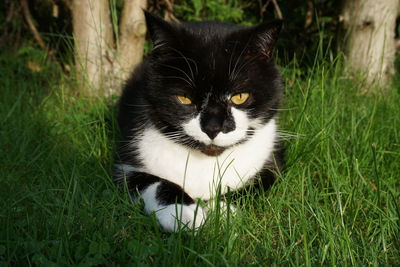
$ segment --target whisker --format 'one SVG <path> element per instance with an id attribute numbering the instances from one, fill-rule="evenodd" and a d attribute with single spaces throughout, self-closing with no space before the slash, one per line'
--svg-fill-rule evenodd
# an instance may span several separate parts
<path id="1" fill-rule="evenodd" d="M 178 79 L 182 80 L 190 85 L 190 87 L 193 87 L 193 84 L 185 79 L 185 78 L 177 76 L 161 76 L 164 78 L 168 78 L 166 79 L 171 78 Z"/>
<path id="2" fill-rule="evenodd" d="M 234 74 L 233 80 L 235 80 L 237 76 L 241 71 L 242 69 L 254 61 L 257 57 L 254 57 L 249 60 L 243 63 L 239 68 Z"/>
<path id="3" fill-rule="evenodd" d="M 234 75 L 235 74 L 237 66 L 243 54 L 247 48 L 250 42 L 250 39 L 249 39 L 239 55 L 235 63 L 234 70 L 233 68 L 232 75 Z M 231 75 L 230 78 L 232 80 L 233 80 Z M 236 74 L 235 77 L 237 76 Z"/>
<path id="4" fill-rule="evenodd" d="M 178 71 L 184 74 L 186 77 L 191 83 L 193 86 L 193 81 L 187 73 L 183 70 L 177 67 L 172 66 L 167 64 L 158 63 L 158 65 L 173 69 Z"/>
<path id="5" fill-rule="evenodd" d="M 182 56 L 182 57 L 186 62 L 189 68 L 193 79 L 194 79 L 194 74 L 189 62 L 186 56 L 183 55 L 183 53 L 176 49 L 171 47 L 170 49 L 176 52 L 180 55 Z"/>
<path id="6" fill-rule="evenodd" d="M 229 77 L 231 77 L 231 68 L 233 56 L 236 50 L 236 49 L 238 42 L 235 42 L 235 44 L 232 52 L 231 53 L 229 62 L 228 73 Z"/>
<path id="7" fill-rule="evenodd" d="M 279 131 L 277 132 L 280 139 L 285 140 L 300 138 L 303 138 L 307 135 L 302 134 L 292 133 L 281 131 Z"/>
<path id="8" fill-rule="evenodd" d="M 270 108 L 270 110 L 275 111 L 286 111 L 297 110 L 298 108 L 299 107 L 294 107 L 292 108 L 280 108 L 278 109 L 274 108 Z"/>
<path id="9" fill-rule="evenodd" d="M 186 57 L 173 57 L 170 59 L 185 59 L 185 58 L 189 61 L 194 63 L 194 67 L 195 67 L 196 74 L 198 74 L 198 69 L 197 62 L 194 60 L 190 58 Z"/>

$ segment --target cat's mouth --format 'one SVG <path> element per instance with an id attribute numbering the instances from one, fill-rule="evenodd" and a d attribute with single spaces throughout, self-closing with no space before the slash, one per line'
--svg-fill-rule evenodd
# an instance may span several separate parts
<path id="1" fill-rule="evenodd" d="M 222 147 L 211 144 L 212 145 L 203 145 L 200 149 L 201 152 L 209 156 L 218 156 L 224 152 L 226 148 L 224 147 Z"/>

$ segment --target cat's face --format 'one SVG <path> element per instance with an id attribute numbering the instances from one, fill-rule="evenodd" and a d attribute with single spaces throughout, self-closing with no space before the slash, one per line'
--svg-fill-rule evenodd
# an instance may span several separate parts
<path id="1" fill-rule="evenodd" d="M 217 22 L 208 22 L 173 25 L 146 13 L 146 18 L 149 30 L 154 43 L 154 48 L 149 60 L 149 72 L 147 76 L 147 85 L 148 91 L 144 94 L 153 111 L 151 115 L 154 124 L 167 136 L 172 140 L 199 150 L 208 155 L 219 155 L 227 148 L 243 142 L 250 138 L 254 132 L 261 128 L 274 116 L 278 107 L 282 88 L 282 84 L 279 73 L 271 59 L 275 42 L 281 26 L 280 21 L 248 28 L 234 26 Z"/>

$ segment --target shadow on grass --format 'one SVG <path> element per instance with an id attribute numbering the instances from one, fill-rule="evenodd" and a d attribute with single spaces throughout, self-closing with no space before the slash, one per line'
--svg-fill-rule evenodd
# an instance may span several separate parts
<path id="1" fill-rule="evenodd" d="M 30 58 L 17 59 L 2 55 L 0 65 L 5 66 L 0 72 L 0 97 L 1 101 L 0 114 L 1 121 L 0 136 L 0 183 L 0 263 L 15 265 L 57 263 L 67 263 L 103 264 L 107 262 L 106 258 L 114 254 L 115 246 L 114 242 L 122 242 L 127 239 L 134 220 L 136 226 L 142 223 L 146 228 L 143 218 L 133 220 L 132 211 L 133 207 L 115 187 L 110 177 L 116 131 L 114 125 L 114 105 L 101 101 L 86 99 L 74 99 L 65 95 L 63 90 L 66 86 L 52 68 L 44 65 L 40 71 L 32 71 L 26 64 Z"/>
<path id="2" fill-rule="evenodd" d="M 147 264 L 172 262 L 176 261 L 191 263 L 196 261 L 196 245 L 205 241 L 198 241 L 200 236 L 187 233 L 167 234 L 160 232 L 155 219 L 142 213 L 142 207 L 134 204 L 128 199 L 128 194 L 115 187 L 111 177 L 114 154 L 114 146 L 118 133 L 115 123 L 115 103 L 102 99 L 75 98 L 65 92 L 67 86 L 57 70 L 44 66 L 42 70 L 37 72 L 33 71 L 26 66 L 27 59 L 15 59 L 8 57 L 0 57 L 1 65 L 6 66 L 0 74 L 1 123 L 0 136 L 0 162 L 0 199 L 0 264 L 20 266 L 28 264 L 37 265 L 60 264 L 80 264 L 86 266 L 133 262 Z M 169 253 L 177 255 L 182 259 L 170 258 Z"/>

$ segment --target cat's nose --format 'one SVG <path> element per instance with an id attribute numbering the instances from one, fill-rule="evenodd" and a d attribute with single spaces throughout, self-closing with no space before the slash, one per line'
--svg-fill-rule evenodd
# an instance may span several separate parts
<path id="1" fill-rule="evenodd" d="M 209 136 L 209 138 L 213 140 L 218 134 L 222 130 L 221 125 L 220 125 L 217 123 L 212 121 L 203 127 L 203 131 Z"/>
<path id="2" fill-rule="evenodd" d="M 220 131 L 207 131 L 206 133 L 209 137 L 209 138 L 213 140 L 218 134 Z"/>

